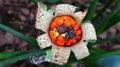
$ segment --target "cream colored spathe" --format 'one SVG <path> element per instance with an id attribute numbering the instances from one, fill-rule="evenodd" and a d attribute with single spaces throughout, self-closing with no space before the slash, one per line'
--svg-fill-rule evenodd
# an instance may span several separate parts
<path id="1" fill-rule="evenodd" d="M 53 63 L 62 65 L 67 63 L 68 60 L 70 55 L 70 52 L 73 51 L 78 61 L 79 60 L 83 58 L 84 58 L 90 54 L 87 47 L 87 43 L 89 40 L 93 40 L 93 41 L 97 40 L 96 33 L 94 28 L 92 24 L 89 22 L 82 24 L 81 22 L 84 18 L 87 12 L 86 11 L 84 12 L 78 11 L 80 12 L 75 12 L 75 11 L 77 7 L 67 4 L 59 4 L 58 6 L 57 4 L 55 11 L 55 15 L 51 14 L 46 11 L 45 11 L 40 7 L 38 7 L 38 9 L 36 17 L 36 21 L 35 25 L 36 29 L 40 29 L 44 31 L 46 33 L 37 37 L 37 41 L 41 49 L 52 46 L 52 54 L 51 54 L 52 56 L 50 61 L 48 61 Z M 61 16 L 62 15 L 69 15 L 73 17 L 77 20 L 77 23 L 81 25 L 82 33 L 83 31 L 82 35 L 82 39 L 79 42 L 72 46 L 68 47 L 63 47 L 57 46 L 52 43 L 48 33 L 49 27 L 52 20 L 57 16 Z"/>

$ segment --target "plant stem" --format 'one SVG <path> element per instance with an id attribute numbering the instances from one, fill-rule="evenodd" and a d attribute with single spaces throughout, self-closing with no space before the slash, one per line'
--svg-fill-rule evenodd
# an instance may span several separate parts
<path id="1" fill-rule="evenodd" d="M 91 20 L 96 7 L 98 2 L 98 0 L 94 0 L 91 4 L 89 8 L 88 12 L 85 18 L 84 17 L 84 21 Z"/>

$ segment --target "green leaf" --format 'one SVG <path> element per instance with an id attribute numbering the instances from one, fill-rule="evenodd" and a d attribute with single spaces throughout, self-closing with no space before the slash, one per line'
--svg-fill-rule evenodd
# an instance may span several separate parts
<path id="1" fill-rule="evenodd" d="M 47 6 L 44 4 L 40 2 L 38 2 L 38 7 L 40 7 L 44 10 L 47 11 Z"/>
<path id="2" fill-rule="evenodd" d="M 98 40 L 93 44 L 101 44 L 106 42 L 115 40 L 120 39 L 120 34 L 112 37 L 111 37 L 100 40 Z"/>
<path id="3" fill-rule="evenodd" d="M 98 13 L 94 19 L 95 20 L 103 14 L 103 12 L 105 12 L 108 7 L 114 2 L 116 1 L 114 0 L 108 0 L 108 1 L 105 5 Z"/>
<path id="4" fill-rule="evenodd" d="M 58 65 L 58 67 L 72 67 L 72 64 L 70 63 L 68 63 L 64 65 Z"/>
<path id="5" fill-rule="evenodd" d="M 0 59 L 4 59 L 15 56 L 16 55 L 22 52 L 19 51 L 17 52 L 6 52 L 0 53 Z"/>
<path id="6" fill-rule="evenodd" d="M 111 27 L 120 21 L 120 10 L 119 12 L 115 14 L 112 18 L 110 18 L 109 22 L 112 22 L 108 24 L 103 31 Z"/>
<path id="7" fill-rule="evenodd" d="M 29 58 L 28 57 L 40 55 L 45 55 L 45 51 L 43 50 L 31 50 L 29 51 L 25 51 L 21 53 L 20 53 L 17 55 L 13 57 L 11 57 L 7 59 L 1 60 L 0 63 L 0 67 L 5 65 L 8 64 L 12 63 L 25 59 Z"/>
<path id="8" fill-rule="evenodd" d="M 119 21 L 120 21 L 120 19 L 118 19 L 120 15 L 119 16 L 120 10 L 120 4 L 118 3 L 117 3 L 109 15 L 104 18 L 99 25 L 99 26 L 96 27 L 96 31 L 97 35 L 101 34 L 103 32 L 107 29 L 115 24 Z"/>
<path id="9" fill-rule="evenodd" d="M 60 2 L 62 0 L 45 0 L 45 2 L 51 3 L 51 4 Z"/>
<path id="10" fill-rule="evenodd" d="M 90 55 L 89 56 L 85 58 L 80 60 L 76 60 L 76 58 L 74 56 L 70 57 L 70 59 L 69 63 L 72 63 L 77 62 L 85 64 L 91 67 L 95 65 L 96 66 L 97 66 L 96 61 L 101 58 L 107 57 L 107 56 L 120 55 L 120 50 L 109 52 L 107 52 L 103 50 L 96 48 L 91 48 L 89 49 L 90 51 Z M 91 64 L 92 64 L 92 65 L 91 66 Z"/>
<path id="11" fill-rule="evenodd" d="M 93 58 L 95 56 L 99 56 L 100 54 L 107 53 L 107 52 L 101 49 L 97 48 L 89 48 L 90 54 L 89 56 L 83 59 L 78 61 L 80 63 L 82 63 L 89 66 L 90 67 L 98 67 L 98 64 L 97 66 L 96 61 L 90 59 L 88 59 L 92 57 Z"/>
<path id="12" fill-rule="evenodd" d="M 50 62 L 49 67 L 56 67 L 56 65 L 51 63 Z"/>
<path id="13" fill-rule="evenodd" d="M 114 25 L 118 23 L 120 21 L 119 17 L 120 19 L 120 12 L 116 13 L 115 15 L 108 19 L 102 22 L 96 30 L 97 35 L 101 34 L 103 32 Z"/>
<path id="14" fill-rule="evenodd" d="M 102 51 L 99 49 L 101 51 L 98 51 L 98 49 L 95 49 L 93 53 L 91 53 L 91 55 L 82 60 L 94 61 L 92 62 L 94 62 L 99 59 L 102 58 L 109 56 L 120 55 L 120 50 L 110 52 Z"/>
<path id="15" fill-rule="evenodd" d="M 99 55 L 95 55 L 91 57 L 88 57 L 88 59 L 96 61 L 97 60 L 101 58 L 103 58 L 109 56 L 120 55 L 120 50 L 116 50 L 116 51 L 109 52 L 100 54 Z"/>
<path id="16" fill-rule="evenodd" d="M 98 0 L 93 0 L 93 1 L 90 6 L 87 14 L 85 18 L 84 17 L 84 21 L 91 20 L 96 7 L 98 2 Z"/>
<path id="17" fill-rule="evenodd" d="M 24 41 L 28 42 L 31 46 L 34 46 L 34 48 L 39 49 L 40 49 L 37 41 L 35 41 L 37 40 L 32 37 L 28 36 L 26 36 L 26 40 Z"/>
<path id="18" fill-rule="evenodd" d="M 36 6 L 38 2 L 38 0 L 32 0 L 32 1 Z"/>
<path id="19" fill-rule="evenodd" d="M 34 38 L 27 36 L 23 35 L 23 34 L 12 29 L 2 24 L 0 24 L 0 29 L 4 30 L 19 38 L 25 41 L 30 45 L 37 49 L 39 49 L 38 43 L 37 42 Z"/>
<path id="20" fill-rule="evenodd" d="M 71 63 L 78 63 L 76 62 L 81 63 L 87 65 L 90 67 L 94 67 L 98 65 L 95 63 L 96 62 L 90 59 L 88 59 L 94 56 L 99 56 L 100 54 L 107 53 L 107 52 L 101 49 L 95 48 L 89 48 L 90 54 L 89 56 L 80 60 L 76 60 L 76 58 L 72 52 L 69 60 L 68 63 L 68 64 Z"/>

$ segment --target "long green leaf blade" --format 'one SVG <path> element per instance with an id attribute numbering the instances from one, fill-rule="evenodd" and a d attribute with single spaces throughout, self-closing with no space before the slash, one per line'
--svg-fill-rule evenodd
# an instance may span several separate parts
<path id="1" fill-rule="evenodd" d="M 11 57 L 12 57 L 21 53 L 21 51 L 17 51 L 19 52 L 6 52 L 0 53 L 0 59 L 5 59 Z"/>
<path id="2" fill-rule="evenodd" d="M 90 54 L 88 57 L 91 57 L 97 55 L 98 56 L 100 54 L 107 53 L 107 52 L 101 49 L 95 48 L 89 48 Z M 81 60 L 79 60 L 77 61 L 77 60 L 74 55 L 75 54 L 71 54 L 70 58 L 69 61 L 70 59 L 69 63 L 78 62 L 81 61 L 79 62 L 83 61 L 81 62 L 86 62 L 86 59 L 87 57 Z M 91 62 L 91 60 L 87 60 L 87 63 Z"/>
<path id="3" fill-rule="evenodd" d="M 114 0 L 109 0 L 109 2 L 107 2 L 103 8 L 102 7 L 101 12 L 100 10 L 94 19 L 95 20 L 100 16 L 102 15 L 104 11 L 106 11 L 107 8 L 114 2 L 116 1 Z"/>
<path id="4" fill-rule="evenodd" d="M 26 59 L 29 57 L 40 55 L 45 55 L 45 51 L 43 50 L 29 50 L 31 51 L 26 51 L 21 53 L 16 56 L 3 60 L 0 61 L 0 67 L 4 65 L 16 62 L 21 60 Z"/>
<path id="5" fill-rule="evenodd" d="M 32 1 L 36 6 L 38 2 L 38 0 L 32 0 Z"/>
<path id="6" fill-rule="evenodd" d="M 97 40 L 94 44 L 101 44 L 106 42 L 111 41 L 118 39 L 120 39 L 120 34 L 109 38 L 106 38 L 101 40 Z"/>
<path id="7" fill-rule="evenodd" d="M 99 26 L 96 27 L 96 33 L 97 33 L 97 35 L 101 34 L 103 32 L 105 31 L 105 29 L 108 29 L 111 26 L 117 23 L 118 20 L 119 21 L 119 19 L 116 19 L 120 17 L 117 14 L 119 14 L 120 13 L 120 4 L 118 2 L 109 15 L 104 18 L 99 25 Z M 116 20 L 113 22 L 109 20 Z M 118 16 L 117 18 L 114 18 L 114 17 L 116 17 L 116 15 Z M 112 23 L 112 25 L 109 25 L 110 24 Z M 107 28 L 107 27 L 109 27 Z M 113 18 L 114 18 L 114 19 Z M 108 25 L 109 25 L 109 26 Z"/>
<path id="8" fill-rule="evenodd" d="M 101 34 L 103 32 L 114 25 L 120 21 L 119 17 L 120 19 L 120 12 L 117 12 L 115 15 L 110 18 L 108 18 L 108 19 L 103 21 L 96 30 L 97 35 Z"/>
<path id="9" fill-rule="evenodd" d="M 99 59 L 102 58 L 110 56 L 119 55 L 120 55 L 120 50 L 116 50 L 118 51 L 106 52 L 108 53 L 103 53 L 99 55 L 95 55 L 91 57 L 89 57 L 86 59 L 94 60 L 94 61 Z"/>
<path id="10" fill-rule="evenodd" d="M 98 2 L 98 0 L 93 0 L 93 1 L 90 6 L 87 14 L 85 18 L 84 17 L 84 21 L 91 20 L 96 7 Z"/>
<path id="11" fill-rule="evenodd" d="M 62 0 L 46 0 L 44 1 L 52 4 L 60 2 Z"/>
<path id="12" fill-rule="evenodd" d="M 0 29 L 4 30 L 19 38 L 27 42 L 28 43 L 30 43 L 28 44 L 34 47 L 34 48 L 39 49 L 38 43 L 37 42 L 34 38 L 27 36 L 23 35 L 23 34 L 12 29 L 2 24 L 0 24 Z"/>

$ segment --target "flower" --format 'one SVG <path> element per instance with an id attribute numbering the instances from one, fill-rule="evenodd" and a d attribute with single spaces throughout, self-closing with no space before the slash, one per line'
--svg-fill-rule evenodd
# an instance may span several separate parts
<path id="1" fill-rule="evenodd" d="M 55 12 L 55 15 L 51 14 L 46 11 L 45 11 L 40 7 L 38 7 L 38 9 L 37 13 L 35 26 L 37 30 L 38 29 L 42 30 L 46 33 L 37 37 L 37 41 L 41 49 L 52 46 L 52 54 L 51 54 L 52 56 L 50 61 L 48 61 L 53 63 L 62 65 L 67 63 L 68 60 L 70 55 L 70 52 L 73 51 L 78 61 L 79 60 L 83 58 L 84 58 L 90 54 L 88 50 L 87 45 L 88 41 L 93 41 L 97 40 L 96 33 L 94 28 L 92 24 L 88 21 L 85 23 L 81 23 L 85 16 L 87 12 L 88 11 L 82 12 L 81 11 L 75 12 L 75 11 L 77 7 L 67 4 L 61 4 L 57 5 L 54 14 Z M 50 33 L 49 33 L 52 21 L 53 22 L 57 17 L 61 17 L 65 16 L 70 17 L 74 18 L 74 19 L 77 23 L 78 24 L 79 24 L 81 28 L 80 29 L 82 32 L 83 33 L 78 36 L 82 36 L 78 41 L 78 42 L 73 45 L 70 44 L 68 47 L 64 46 L 64 41 L 62 44 L 57 44 L 57 46 L 55 42 L 53 42 L 54 40 L 50 37 Z M 58 35 L 59 37 L 61 33 L 57 30 L 57 34 L 56 31 L 55 33 L 56 29 L 55 27 L 54 30 L 52 30 L 58 39 L 59 38 Z M 60 29 L 61 32 L 65 32 L 63 28 L 65 28 L 65 26 L 60 27 L 61 31 Z M 60 41 L 61 43 L 61 40 L 64 40 L 62 39 L 61 38 L 58 42 Z M 56 26 L 58 27 L 61 25 Z M 75 37 L 74 35 L 73 39 Z M 65 36 L 64 34 L 63 36 Z"/>

